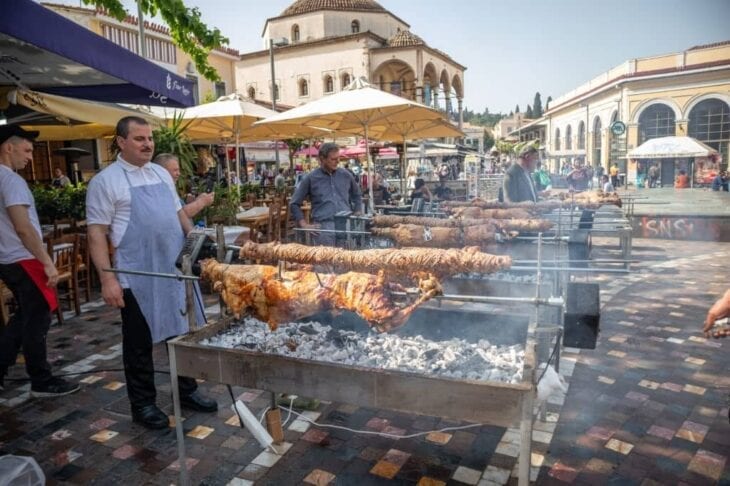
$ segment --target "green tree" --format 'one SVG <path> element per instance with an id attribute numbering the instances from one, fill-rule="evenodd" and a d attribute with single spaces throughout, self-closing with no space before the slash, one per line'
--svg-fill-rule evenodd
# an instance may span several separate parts
<path id="1" fill-rule="evenodd" d="M 514 113 L 520 113 L 520 109 L 519 105 L 516 105 L 516 107 L 514 111 L 516 112 Z"/>
<path id="2" fill-rule="evenodd" d="M 176 155 L 179 162 L 181 175 L 177 183 L 178 190 L 183 194 L 190 189 L 187 185 L 190 181 L 195 172 L 197 158 L 198 156 L 192 143 L 185 133 L 185 131 L 191 122 L 183 120 L 183 113 L 176 114 L 169 125 L 161 125 L 153 131 L 153 139 L 155 143 L 155 155 L 162 153 L 168 153 Z"/>
<path id="3" fill-rule="evenodd" d="M 153 17 L 159 14 L 170 30 L 170 34 L 175 44 L 183 51 L 190 55 L 199 73 L 207 79 L 214 81 L 221 81 L 218 73 L 208 62 L 208 55 L 211 49 L 218 48 L 228 44 L 229 40 L 216 28 L 209 28 L 201 19 L 199 8 L 188 8 L 184 5 L 183 0 L 137 0 L 143 14 Z M 120 21 L 131 15 L 124 7 L 121 0 L 83 0 L 84 4 L 91 5 L 104 9 L 112 17 Z"/>
<path id="4" fill-rule="evenodd" d="M 527 108 L 525 113 L 525 117 L 529 119 L 535 118 L 534 117 L 534 113 L 532 108 L 528 103 Z"/>
<path id="5" fill-rule="evenodd" d="M 539 92 L 536 92 L 533 103 L 532 108 L 533 114 L 535 118 L 540 118 L 543 114 L 543 110 L 542 105 L 541 96 Z"/>
<path id="6" fill-rule="evenodd" d="M 485 130 L 484 136 L 483 138 L 484 146 L 484 150 L 485 152 L 489 152 L 492 147 L 494 146 L 495 142 L 495 140 L 491 132 L 491 130 Z"/>
<path id="7" fill-rule="evenodd" d="M 548 96 L 546 103 L 546 107 L 545 109 L 547 110 L 551 107 L 549 106 L 552 100 L 552 97 L 550 96 Z"/>
<path id="8" fill-rule="evenodd" d="M 511 110 L 508 116 L 511 117 L 514 115 L 514 112 L 512 111 Z"/>
<path id="9" fill-rule="evenodd" d="M 288 139 L 283 141 L 287 144 L 290 163 L 292 167 L 294 167 L 293 163 L 294 153 L 299 150 L 305 141 L 305 139 L 296 138 L 294 139 Z"/>

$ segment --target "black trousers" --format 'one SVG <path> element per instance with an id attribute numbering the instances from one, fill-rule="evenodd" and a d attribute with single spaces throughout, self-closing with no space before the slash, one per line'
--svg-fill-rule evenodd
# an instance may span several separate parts
<path id="1" fill-rule="evenodd" d="M 154 404 L 156 399 L 155 376 L 153 358 L 153 346 L 150 328 L 131 290 L 125 288 L 123 294 L 125 307 L 121 309 L 122 321 L 123 351 L 123 359 L 127 390 L 131 406 L 135 409 Z M 181 397 L 191 395 L 198 387 L 195 379 L 179 376 L 178 383 Z"/>
<path id="2" fill-rule="evenodd" d="M 52 377 L 50 365 L 47 360 L 46 340 L 51 320 L 49 306 L 39 289 L 19 264 L 0 264 L 0 277 L 11 291 L 18 306 L 17 310 L 10 319 L 7 326 L 0 325 L 0 378 L 4 376 L 8 370 L 16 361 L 19 350 L 22 346 L 25 359 L 26 370 L 31 380 L 32 385 L 42 384 Z"/>

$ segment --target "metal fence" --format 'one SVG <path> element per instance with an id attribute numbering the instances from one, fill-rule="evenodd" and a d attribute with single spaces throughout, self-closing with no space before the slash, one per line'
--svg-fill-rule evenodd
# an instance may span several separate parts
<path id="1" fill-rule="evenodd" d="M 477 197 L 488 200 L 498 198 L 499 192 L 503 182 L 504 174 L 490 174 L 486 175 L 477 175 L 467 177 L 467 194 L 469 198 L 473 198 Z"/>

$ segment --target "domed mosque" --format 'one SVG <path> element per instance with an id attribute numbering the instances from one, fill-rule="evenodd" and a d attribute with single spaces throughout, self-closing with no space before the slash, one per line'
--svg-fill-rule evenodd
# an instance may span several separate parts
<path id="1" fill-rule="evenodd" d="M 340 91 L 356 78 L 364 77 L 380 89 L 456 114 L 461 112 L 464 89 L 463 80 L 466 67 L 456 61 L 446 53 L 432 47 L 422 38 L 410 31 L 410 25 L 374 0 L 296 0 L 277 16 L 266 20 L 262 33 L 263 50 L 243 54 L 236 66 L 236 84 L 239 91 L 250 98 L 271 101 L 270 46 L 274 52 L 276 83 L 278 93 L 277 102 L 283 105 L 296 106 Z"/>

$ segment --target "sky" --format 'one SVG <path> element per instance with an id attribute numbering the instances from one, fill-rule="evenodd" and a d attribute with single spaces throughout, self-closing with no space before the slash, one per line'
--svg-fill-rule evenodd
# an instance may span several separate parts
<path id="1" fill-rule="evenodd" d="M 411 25 L 411 31 L 424 39 L 429 46 L 442 50 L 467 68 L 464 81 L 465 106 L 474 111 L 509 112 L 517 105 L 523 110 L 532 102 L 536 91 L 541 92 L 543 107 L 548 96 L 555 98 L 629 59 L 682 51 L 696 45 L 730 40 L 730 0 L 499 0 L 378 0 L 381 5 Z M 294 0 L 183 0 L 187 6 L 199 8 L 205 22 L 220 29 L 230 40 L 230 46 L 243 53 L 262 49 L 261 33 L 266 19 L 280 14 Z M 134 0 L 123 0 L 124 4 L 136 15 Z M 58 3 L 79 5 L 81 0 L 54 0 Z"/>

